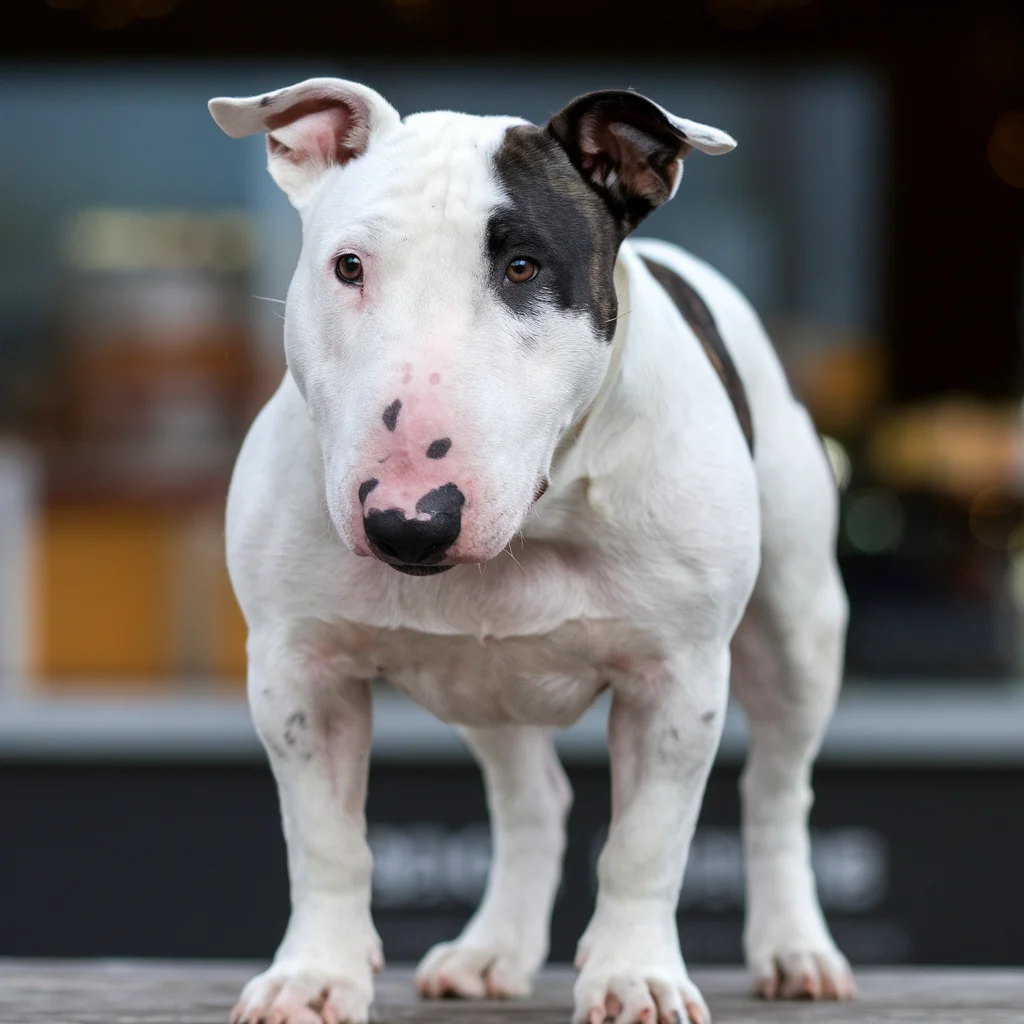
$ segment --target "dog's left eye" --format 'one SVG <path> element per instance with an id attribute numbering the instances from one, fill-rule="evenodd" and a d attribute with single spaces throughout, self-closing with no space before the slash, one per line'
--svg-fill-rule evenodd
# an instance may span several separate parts
<path id="1" fill-rule="evenodd" d="M 362 282 L 363 272 L 360 258 L 353 254 L 347 253 L 342 255 L 336 260 L 335 267 L 336 276 L 345 283 L 356 284 Z"/>
<path id="2" fill-rule="evenodd" d="M 535 277 L 539 269 L 537 265 L 531 260 L 524 258 L 517 258 L 508 265 L 505 276 L 508 281 L 515 284 L 525 283 Z"/>

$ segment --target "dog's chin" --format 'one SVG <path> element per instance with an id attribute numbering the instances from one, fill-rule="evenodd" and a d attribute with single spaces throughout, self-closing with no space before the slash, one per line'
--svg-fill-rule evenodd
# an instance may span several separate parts
<path id="1" fill-rule="evenodd" d="M 454 567 L 455 566 L 450 564 L 446 565 L 421 566 L 404 564 L 397 564 L 389 562 L 388 565 L 396 571 L 412 576 L 430 576 L 442 573 Z"/>

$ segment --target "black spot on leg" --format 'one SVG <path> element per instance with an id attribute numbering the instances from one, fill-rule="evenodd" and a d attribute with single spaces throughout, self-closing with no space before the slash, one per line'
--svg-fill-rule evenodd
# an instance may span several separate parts
<path id="1" fill-rule="evenodd" d="M 366 497 L 378 486 L 378 480 L 375 478 L 370 478 L 362 483 L 359 487 L 358 492 L 359 500 L 361 504 L 366 501 Z"/>
<path id="2" fill-rule="evenodd" d="M 686 746 L 683 742 L 678 729 L 673 726 L 666 725 L 657 732 L 655 742 L 656 755 L 662 763 L 678 768 L 684 765 L 687 760 Z"/>
<path id="3" fill-rule="evenodd" d="M 396 428 L 399 412 L 402 406 L 401 400 L 397 399 L 387 407 L 382 416 L 383 423 L 389 432 L 393 432 Z"/>
<path id="4" fill-rule="evenodd" d="M 715 718 L 715 711 L 709 711 L 704 713 L 700 716 L 703 723 L 708 724 L 712 723 Z"/>
<path id="5" fill-rule="evenodd" d="M 299 734 L 305 731 L 308 726 L 308 721 L 305 712 L 301 711 L 297 711 L 288 716 L 285 723 L 284 737 L 286 744 L 290 747 L 294 747 L 298 741 Z"/>
<path id="6" fill-rule="evenodd" d="M 272 100 L 272 96 L 268 94 L 261 97 L 259 104 L 260 107 L 265 107 L 269 105 Z"/>
<path id="7" fill-rule="evenodd" d="M 450 438 L 442 438 L 431 443 L 426 452 L 426 457 L 430 459 L 441 459 L 447 454 L 451 447 L 451 442 Z"/>

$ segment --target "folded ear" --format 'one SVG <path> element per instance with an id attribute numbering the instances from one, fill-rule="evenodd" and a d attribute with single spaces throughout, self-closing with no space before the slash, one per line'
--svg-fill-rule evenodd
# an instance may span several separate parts
<path id="1" fill-rule="evenodd" d="M 301 210 L 320 178 L 329 168 L 342 165 L 363 153 L 372 138 L 400 124 L 399 113 L 378 93 L 360 84 L 333 78 L 314 78 L 268 94 L 245 98 L 213 98 L 208 104 L 211 115 L 224 132 L 234 138 L 267 132 L 268 171 L 297 208 Z"/>
<path id="2" fill-rule="evenodd" d="M 613 212 L 621 221 L 626 232 L 630 231 L 654 208 L 674 196 L 682 174 L 682 159 L 695 149 L 714 156 L 735 148 L 736 141 L 723 131 L 675 116 L 645 97 L 632 91 L 607 90 L 587 94 L 575 99 L 549 122 L 548 129 L 564 148 L 573 164 L 605 198 Z"/>

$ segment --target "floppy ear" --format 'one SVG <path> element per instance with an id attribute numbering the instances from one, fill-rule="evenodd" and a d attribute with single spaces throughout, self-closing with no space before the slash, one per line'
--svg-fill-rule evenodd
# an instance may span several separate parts
<path id="1" fill-rule="evenodd" d="M 695 149 L 714 156 L 735 148 L 736 141 L 723 131 L 675 116 L 641 94 L 624 90 L 607 90 L 587 94 L 575 99 L 549 122 L 548 130 L 557 139 L 581 174 L 601 193 L 628 233 L 654 208 L 674 196 L 682 174 L 682 159 Z"/>
<path id="2" fill-rule="evenodd" d="M 342 165 L 362 154 L 372 138 L 400 124 L 400 115 L 379 93 L 359 84 L 335 78 L 314 78 L 268 94 L 245 98 L 213 98 L 208 104 L 211 115 L 224 132 L 234 138 L 267 132 L 268 170 L 296 208 L 302 209 L 321 177 L 329 168 Z"/>

